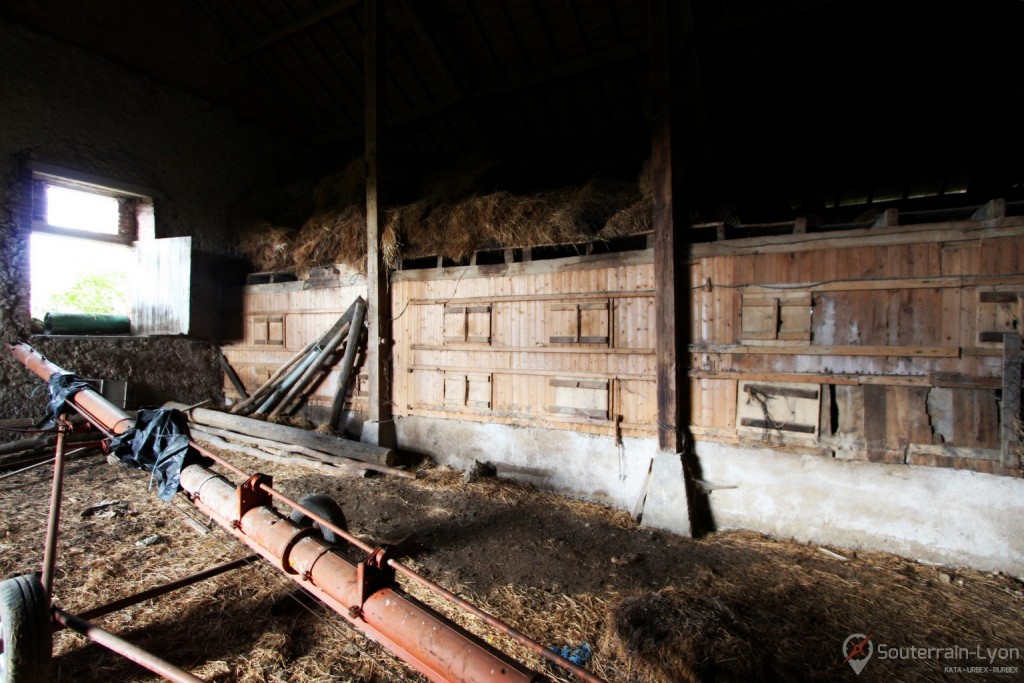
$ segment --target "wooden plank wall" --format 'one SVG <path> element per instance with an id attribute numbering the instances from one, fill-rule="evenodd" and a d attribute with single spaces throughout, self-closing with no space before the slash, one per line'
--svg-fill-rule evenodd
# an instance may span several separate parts
<path id="1" fill-rule="evenodd" d="M 691 386 L 697 397 L 691 418 L 697 438 L 743 443 L 760 442 L 850 459 L 958 467 L 989 472 L 1019 474 L 1019 465 L 1001 454 L 1000 407 L 1003 382 L 1003 334 L 1020 334 L 1020 297 L 1024 290 L 1024 243 L 1021 218 L 1003 219 L 706 244 L 694 248 L 691 276 L 693 290 L 691 362 Z M 818 419 L 812 432 L 786 429 L 800 423 L 784 390 L 795 385 L 816 389 Z M 762 412 L 764 428 L 747 430 L 736 412 Z M 738 390 L 744 381 L 765 385 L 759 398 Z"/>
<path id="2" fill-rule="evenodd" d="M 392 284 L 394 320 L 394 409 L 396 414 L 556 427 L 601 434 L 651 434 L 656 417 L 653 270 L 650 251 L 613 256 L 572 258 L 521 264 L 395 273 Z"/>
<path id="3" fill-rule="evenodd" d="M 366 295 L 366 282 L 363 276 L 350 274 L 346 276 L 294 282 L 246 286 L 241 295 L 242 309 L 228 315 L 241 315 L 243 337 L 222 346 L 224 354 L 249 391 L 262 384 L 279 366 L 304 347 L 324 334 L 357 297 Z M 315 420 L 323 419 L 319 411 L 329 411 L 337 388 L 338 370 L 333 366 L 310 395 L 303 413 Z M 355 380 L 350 387 L 346 409 L 363 411 L 366 406 L 364 360 L 362 352 L 356 359 Z M 239 398 L 230 383 L 225 380 L 225 396 L 231 399 Z"/>
<path id="4" fill-rule="evenodd" d="M 690 381 L 693 431 L 696 439 L 774 446 L 831 457 L 964 468 L 1019 475 L 1019 461 L 1001 454 L 1004 332 L 1019 333 L 1024 276 L 1024 218 L 1012 217 L 917 226 L 899 226 L 831 233 L 810 233 L 694 245 L 691 257 Z M 396 272 L 393 277 L 394 355 L 393 399 L 395 414 L 552 427 L 610 435 L 654 435 L 656 416 L 652 251 L 616 255 L 519 264 Z"/>

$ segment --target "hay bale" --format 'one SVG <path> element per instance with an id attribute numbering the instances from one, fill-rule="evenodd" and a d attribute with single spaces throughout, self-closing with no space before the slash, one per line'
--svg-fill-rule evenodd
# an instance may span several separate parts
<path id="1" fill-rule="evenodd" d="M 366 245 L 366 222 L 365 205 L 352 205 L 341 209 L 318 211 L 309 219 L 295 238 L 294 259 L 297 266 L 301 268 L 309 268 L 340 263 L 345 263 L 360 269 L 365 268 Z"/>
<path id="2" fill-rule="evenodd" d="M 611 217 L 635 203 L 640 197 L 636 186 L 628 183 L 619 183 L 596 181 L 591 181 L 578 188 L 570 188 L 552 193 L 550 199 L 552 206 L 551 211 L 546 220 L 550 226 L 552 235 L 561 242 L 589 241 L 603 228 Z"/>
<path id="3" fill-rule="evenodd" d="M 292 241 L 296 232 L 286 228 L 278 227 L 268 224 L 264 224 L 250 229 L 238 238 L 238 249 L 247 258 L 251 264 L 261 271 L 270 271 L 291 269 L 295 265 L 292 256 Z"/>
<path id="4" fill-rule="evenodd" d="M 744 681 L 760 679 L 763 667 L 759 654 L 743 634 L 732 611 L 719 599 L 697 594 L 698 588 L 689 590 L 666 588 L 656 592 L 648 592 L 624 598 L 610 611 L 601 645 L 613 651 L 620 660 L 635 662 L 639 681 L 646 683 L 696 683 L 704 681 Z"/>
<path id="5" fill-rule="evenodd" d="M 607 240 L 619 237 L 634 235 L 653 231 L 653 197 L 646 196 L 611 216 L 605 225 L 598 233 L 598 238 Z"/>

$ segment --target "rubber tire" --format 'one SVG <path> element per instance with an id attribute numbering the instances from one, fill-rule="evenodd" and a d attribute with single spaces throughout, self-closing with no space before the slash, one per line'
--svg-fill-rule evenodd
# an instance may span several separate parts
<path id="1" fill-rule="evenodd" d="M 0 654 L 0 683 L 36 683 L 48 681 L 52 651 L 52 633 L 49 600 L 37 573 L 10 578 L 0 582 L 0 634 L 3 650 Z"/>
<path id="2" fill-rule="evenodd" d="M 299 501 L 302 506 L 344 530 L 348 530 L 347 521 L 339 504 L 330 496 L 323 494 L 311 494 L 306 496 Z M 323 539 L 329 544 L 340 544 L 344 541 L 329 529 L 323 529 L 310 518 L 298 510 L 292 510 L 291 521 L 301 527 L 314 526 L 321 531 Z"/>

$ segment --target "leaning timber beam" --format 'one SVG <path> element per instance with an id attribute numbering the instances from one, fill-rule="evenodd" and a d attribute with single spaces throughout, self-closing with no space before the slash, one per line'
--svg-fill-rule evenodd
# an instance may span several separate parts
<path id="1" fill-rule="evenodd" d="M 345 439 L 330 435 L 218 411 L 200 408 L 193 408 L 187 411 L 191 422 L 288 444 L 293 444 L 334 455 L 341 456 L 365 462 L 391 466 L 395 464 L 396 458 L 395 452 L 391 449 Z M 168 402 L 164 406 L 184 411 L 188 406 L 175 402 Z"/>

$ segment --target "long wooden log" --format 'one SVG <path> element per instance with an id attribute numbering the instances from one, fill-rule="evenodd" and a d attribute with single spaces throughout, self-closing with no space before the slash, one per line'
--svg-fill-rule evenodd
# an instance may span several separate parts
<path id="1" fill-rule="evenodd" d="M 415 474 L 407 470 L 374 463 L 369 463 L 322 452 L 302 446 L 291 444 L 283 444 L 273 440 L 260 438 L 223 429 L 193 423 L 191 430 L 195 435 L 218 437 L 266 449 L 284 450 L 289 452 L 296 453 L 330 464 L 344 465 L 405 478 L 415 478 Z"/>
<path id="2" fill-rule="evenodd" d="M 197 441 L 221 450 L 239 453 L 252 457 L 280 464 L 297 466 L 315 470 L 334 476 L 347 475 L 365 475 L 367 470 L 358 467 L 341 464 L 330 464 L 299 455 L 276 453 L 269 453 L 260 449 L 230 442 L 220 437 L 202 434 L 196 437 Z"/>
<path id="3" fill-rule="evenodd" d="M 356 302 L 356 309 L 353 314 L 352 324 L 350 328 L 347 343 L 343 357 L 340 364 L 338 384 L 328 424 L 337 429 L 344 406 L 345 398 L 357 351 L 362 332 L 366 306 L 365 302 L 360 298 Z"/>
<path id="4" fill-rule="evenodd" d="M 188 412 L 192 422 L 277 441 L 281 443 L 299 445 L 329 454 L 341 456 L 365 462 L 391 466 L 396 462 L 396 456 L 393 450 L 320 433 L 272 423 L 232 414 L 201 408 L 195 408 Z M 189 406 L 175 402 L 168 402 L 165 407 L 183 410 Z"/>

